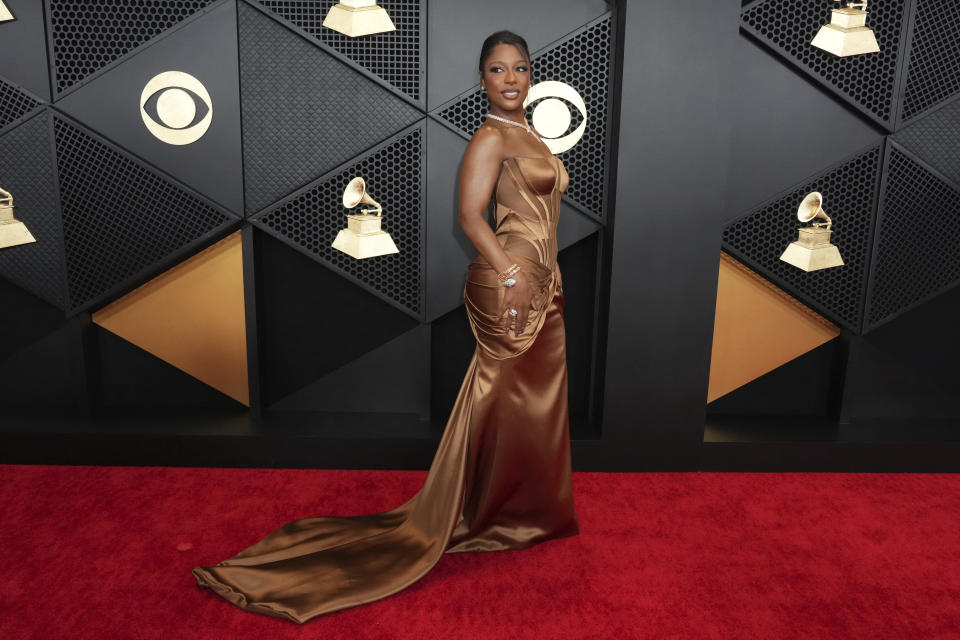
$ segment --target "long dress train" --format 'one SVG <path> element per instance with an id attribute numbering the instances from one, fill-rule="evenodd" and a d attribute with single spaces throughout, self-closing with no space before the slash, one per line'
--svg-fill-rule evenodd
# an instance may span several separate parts
<path id="1" fill-rule="evenodd" d="M 496 234 L 502 246 L 533 284 L 534 297 L 527 327 L 519 336 L 505 330 L 505 318 L 496 314 L 504 292 L 493 269 L 481 255 L 469 266 L 464 291 L 466 310 L 478 343 L 423 487 L 405 503 L 384 513 L 343 517 L 319 516 L 290 522 L 247 549 L 217 565 L 193 569 L 197 582 L 241 608 L 302 623 L 319 615 L 381 599 L 402 590 L 426 574 L 444 553 L 522 549 L 543 541 L 578 534 L 579 528 L 572 498 L 563 295 L 554 275 L 557 254 L 556 231 L 561 195 L 570 180 L 560 158 L 515 157 L 504 160 L 496 188 Z"/>

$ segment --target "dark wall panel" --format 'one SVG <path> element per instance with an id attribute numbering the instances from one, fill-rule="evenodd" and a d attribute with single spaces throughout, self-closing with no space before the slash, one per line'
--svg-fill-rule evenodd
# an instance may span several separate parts
<path id="1" fill-rule="evenodd" d="M 155 0 L 147 6 L 129 3 L 119 3 L 109 0 L 45 0 L 47 6 L 48 32 L 53 54 L 54 93 L 61 94 L 175 25 L 216 2 L 218 0 Z M 225 4 L 234 0 L 219 0 Z"/>
<path id="2" fill-rule="evenodd" d="M 423 88 L 425 73 L 424 62 L 426 14 L 424 10 L 427 0 L 386 0 L 378 4 L 385 9 L 396 27 L 396 31 L 382 34 L 374 34 L 358 39 L 352 38 L 321 26 L 327 13 L 338 0 L 323 0 L 305 3 L 300 0 L 259 0 L 260 4 L 367 71 L 400 94 L 405 96 L 422 107 L 424 103 Z"/>
<path id="3" fill-rule="evenodd" d="M 352 160 L 350 164 L 338 168 L 252 218 L 257 226 L 354 281 L 397 307 L 418 318 L 423 314 L 424 244 L 425 225 L 423 207 L 424 120 Z M 366 190 L 383 208 L 381 229 L 390 234 L 399 252 L 359 260 L 331 247 L 339 230 L 347 226 L 346 214 L 357 211 L 343 208 L 343 193 L 350 180 L 358 176 L 364 177 Z"/>
<path id="4" fill-rule="evenodd" d="M 264 379 L 264 400 L 267 407 L 368 352 L 417 326 L 417 321 L 292 248 L 264 233 L 257 233 L 255 248 L 257 257 L 260 345 L 259 355 Z"/>
<path id="5" fill-rule="evenodd" d="M 0 25 L 0 75 L 46 101 L 50 100 L 50 86 L 43 2 L 39 0 L 3 0 L 17 19 Z"/>
<path id="6" fill-rule="evenodd" d="M 942 102 L 956 98 L 960 92 L 960 2 L 938 2 L 927 0 L 914 0 L 916 5 L 909 60 L 904 92 L 902 117 L 906 122 L 921 117 Z"/>
<path id="7" fill-rule="evenodd" d="M 892 141 L 888 146 L 886 158 L 886 179 L 881 196 L 874 261 L 866 321 L 871 328 L 883 323 L 960 282 L 960 188 Z M 910 228 L 903 227 L 907 220 Z"/>
<path id="8" fill-rule="evenodd" d="M 68 119 L 56 116 L 54 125 L 63 218 L 69 294 L 69 308 L 75 311 L 89 307 L 121 292 L 123 287 L 159 268 L 174 255 L 199 246 L 234 225 L 234 218 L 225 211 L 154 171 L 139 161 Z"/>
<path id="9" fill-rule="evenodd" d="M 880 179 L 882 145 L 875 144 L 795 187 L 746 215 L 727 224 L 723 231 L 723 248 L 831 320 L 856 332 L 860 331 L 870 258 L 870 250 Z M 804 196 L 814 190 L 823 194 L 823 207 L 834 223 L 831 242 L 837 246 L 843 259 L 843 266 L 807 273 L 779 259 L 788 243 L 797 239 L 797 227 L 801 226 L 795 214 Z"/>
<path id="10" fill-rule="evenodd" d="M 619 142 L 617 212 L 614 228 L 603 438 L 608 447 L 601 462 L 580 458 L 580 464 L 600 464 L 609 469 L 695 469 L 703 432 L 719 253 L 719 232 L 725 213 L 726 166 L 731 138 L 731 74 L 739 1 L 699 2 L 696 10 L 683 11 L 683 27 L 678 29 L 676 5 L 661 3 L 627 3 L 624 39 L 624 78 Z"/>
<path id="11" fill-rule="evenodd" d="M 119 146 L 140 157 L 239 216 L 243 214 L 243 194 L 236 13 L 234 3 L 218 4 L 184 24 L 179 25 L 60 99 L 56 106 Z M 197 79 L 210 94 L 212 117 L 209 127 L 201 138 L 188 145 L 172 145 L 158 139 L 145 127 L 139 108 L 141 94 L 147 82 L 159 74 L 171 70 L 184 71 Z M 208 108 L 196 98 L 198 119 Z"/>
<path id="12" fill-rule="evenodd" d="M 0 130 L 11 128 L 43 104 L 34 96 L 0 77 Z"/>
<path id="13" fill-rule="evenodd" d="M 392 93 L 337 59 L 306 38 L 295 33 L 246 3 L 240 1 L 239 8 L 241 90 L 244 121 L 244 149 L 247 212 L 253 214 L 378 143 L 418 119 L 422 114 Z"/>
<path id="14" fill-rule="evenodd" d="M 608 11 L 611 4 L 603 0 L 552 0 L 548 6 L 534 2 L 518 3 L 511 0 L 490 0 L 481 4 L 452 2 L 448 0 L 430 0 L 429 5 L 428 36 L 428 108 L 432 110 L 478 84 L 478 60 L 481 46 L 485 37 L 500 29 L 511 29 L 524 37 L 532 53 L 559 39 Z"/>
<path id="15" fill-rule="evenodd" d="M 66 281 L 65 276 L 63 234 L 58 193 L 50 114 L 45 109 L 0 137 L 0 186 L 14 196 L 14 215 L 25 224 L 37 242 L 7 248 L 0 251 L 0 276 L 32 292 L 58 308 L 66 309 Z"/>
<path id="16" fill-rule="evenodd" d="M 867 24 L 874 32 L 880 51 L 869 55 L 838 57 L 809 45 L 821 26 L 829 22 L 831 5 L 820 0 L 794 0 L 787 2 L 772 0 L 757 0 L 744 6 L 742 18 L 743 27 L 765 44 L 820 82 L 873 120 L 891 130 L 895 125 L 899 108 L 898 99 L 899 76 L 901 72 L 906 28 L 910 14 L 911 0 L 889 0 L 871 3 Z"/>

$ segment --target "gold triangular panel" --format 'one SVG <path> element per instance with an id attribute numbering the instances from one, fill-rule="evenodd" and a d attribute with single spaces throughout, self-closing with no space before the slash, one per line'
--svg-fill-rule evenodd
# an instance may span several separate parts
<path id="1" fill-rule="evenodd" d="M 748 383 L 840 335 L 839 328 L 725 253 L 721 253 L 708 396 L 710 402 Z"/>
<path id="2" fill-rule="evenodd" d="M 162 274 L 92 315 L 95 323 L 249 407 L 241 235 L 237 232 Z"/>

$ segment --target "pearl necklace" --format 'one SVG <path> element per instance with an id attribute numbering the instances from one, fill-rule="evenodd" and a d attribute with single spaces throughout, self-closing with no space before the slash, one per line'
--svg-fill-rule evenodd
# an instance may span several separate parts
<path id="1" fill-rule="evenodd" d="M 491 113 L 487 113 L 486 117 L 495 119 L 511 125 L 519 127 L 524 129 L 530 134 L 535 137 L 538 141 L 542 142 L 541 138 L 538 136 L 526 122 L 521 123 L 501 117 Z"/>

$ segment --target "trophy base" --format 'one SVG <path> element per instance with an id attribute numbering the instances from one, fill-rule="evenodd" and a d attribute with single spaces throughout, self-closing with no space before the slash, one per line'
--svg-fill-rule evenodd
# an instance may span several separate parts
<path id="1" fill-rule="evenodd" d="M 869 53 L 875 53 L 880 51 L 874 32 L 868 27 L 856 27 L 847 29 L 828 23 L 821 28 L 811 43 L 811 45 L 840 57 L 844 57 Z"/>
<path id="2" fill-rule="evenodd" d="M 36 242 L 35 238 L 22 222 L 14 220 L 9 222 L 0 222 L 0 249 Z"/>
<path id="3" fill-rule="evenodd" d="M 839 249 L 835 245 L 829 244 L 814 248 L 807 247 L 793 241 L 781 255 L 780 259 L 807 272 L 844 265 Z"/>
<path id="4" fill-rule="evenodd" d="M 323 26 L 352 37 L 392 31 L 397 29 L 385 9 L 377 5 L 359 7 L 355 8 L 338 3 L 330 9 L 324 21 Z"/>
<path id="5" fill-rule="evenodd" d="M 399 252 L 395 244 L 389 234 L 383 231 L 370 234 L 359 235 L 348 229 L 341 229 L 331 246 L 336 249 L 358 259 L 362 259 Z"/>

